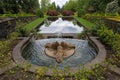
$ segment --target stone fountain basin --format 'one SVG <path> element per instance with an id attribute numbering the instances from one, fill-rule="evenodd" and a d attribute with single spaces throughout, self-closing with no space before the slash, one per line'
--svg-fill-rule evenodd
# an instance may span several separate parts
<path id="1" fill-rule="evenodd" d="M 29 63 L 31 65 L 29 69 L 29 71 L 35 72 L 36 69 L 39 69 L 43 67 L 43 66 L 38 65 L 34 64 L 32 64 L 28 61 L 23 58 L 22 53 L 22 52 L 26 46 L 30 43 L 31 39 L 28 37 L 29 38 L 25 38 L 14 48 L 13 53 L 13 58 L 17 64 L 19 64 L 21 67 L 26 68 L 26 67 Z M 97 39 L 93 37 L 89 37 L 89 42 L 93 44 L 91 45 L 94 46 L 97 51 L 98 54 L 97 54 L 95 58 L 83 65 L 85 68 L 91 69 L 91 65 L 92 66 L 99 63 L 103 62 L 106 56 L 106 51 L 104 47 Z M 78 68 L 80 67 L 76 66 L 71 67 L 73 66 L 70 67 L 70 72 L 75 73 L 80 69 Z M 53 75 L 53 69 L 52 68 L 48 68 L 48 69 L 45 73 L 45 75 Z M 62 72 L 61 68 L 58 72 L 61 73 L 62 73 Z"/>

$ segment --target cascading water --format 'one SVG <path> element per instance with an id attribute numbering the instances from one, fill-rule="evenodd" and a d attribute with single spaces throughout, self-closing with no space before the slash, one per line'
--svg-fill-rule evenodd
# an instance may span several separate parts
<path id="1" fill-rule="evenodd" d="M 41 66 L 46 66 L 48 67 L 52 65 L 57 65 L 59 69 L 60 68 L 67 67 L 67 66 L 72 67 L 78 67 L 76 66 L 81 65 L 87 63 L 93 59 L 94 59 L 96 55 L 96 51 L 90 46 L 87 40 L 70 39 L 66 39 L 58 38 L 54 39 L 53 38 L 49 39 L 37 40 L 35 42 L 31 42 L 27 47 L 26 46 L 22 53 L 22 55 L 25 59 L 29 61 L 33 64 L 35 64 Z M 55 41 L 59 42 L 63 42 L 62 41 L 69 43 L 75 44 L 75 54 L 72 56 L 64 60 L 62 63 L 58 64 L 55 59 L 49 57 L 45 55 L 44 50 L 44 48 L 45 50 L 44 45 L 49 42 L 53 43 L 51 42 L 57 42 Z"/>
<path id="2" fill-rule="evenodd" d="M 81 33 L 83 31 L 83 27 L 81 25 L 81 27 L 76 24 L 75 25 L 72 21 L 62 20 L 62 18 L 58 18 L 56 21 L 52 22 L 51 23 L 49 26 L 47 26 L 44 24 L 39 28 L 39 32 L 37 33 Z"/>
<path id="3" fill-rule="evenodd" d="M 39 32 L 37 33 L 43 33 L 41 34 L 48 33 L 54 33 L 56 34 L 57 32 L 57 38 L 44 39 L 38 40 L 32 39 L 32 41 L 24 48 L 22 52 L 22 56 L 31 63 L 39 66 L 44 66 L 48 67 L 52 65 L 52 66 L 57 65 L 58 68 L 63 68 L 68 66 L 71 67 L 77 67 L 78 65 L 82 65 L 87 63 L 94 59 L 95 58 L 97 54 L 93 47 L 90 46 L 88 40 L 84 40 L 74 39 L 61 38 L 61 34 L 63 37 L 64 33 L 69 33 L 67 34 L 73 33 L 77 33 L 77 34 L 82 32 L 84 29 L 84 28 L 77 25 L 78 24 L 73 24 L 77 22 L 73 21 L 75 22 L 64 20 L 61 19 L 63 18 L 57 18 L 59 19 L 53 22 L 46 22 L 47 24 L 48 25 L 44 24 L 39 28 Z M 71 55 L 73 56 L 67 58 L 61 63 L 57 63 L 56 60 L 52 58 L 47 56 L 44 51 L 45 49 L 45 44 L 50 43 L 56 42 L 56 41 L 60 43 L 60 42 L 64 41 L 62 42 L 70 43 L 75 45 L 75 51 L 74 55 Z"/>

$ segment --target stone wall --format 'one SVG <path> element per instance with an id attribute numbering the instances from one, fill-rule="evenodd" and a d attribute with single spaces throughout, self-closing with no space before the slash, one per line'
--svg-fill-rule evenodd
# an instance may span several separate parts
<path id="1" fill-rule="evenodd" d="M 10 33 L 14 31 L 16 26 L 16 22 L 19 21 L 23 22 L 23 23 L 32 21 L 36 19 L 38 17 L 36 16 L 28 16 L 26 17 L 20 17 L 14 18 L 14 17 L 12 18 L 8 18 L 0 19 L 0 40 L 2 38 L 6 38 Z"/>
<path id="2" fill-rule="evenodd" d="M 113 29 L 114 32 L 116 32 L 120 34 L 120 21 L 111 20 L 105 17 L 99 17 L 99 16 L 86 16 L 83 18 L 91 22 L 94 23 L 99 26 L 102 25 L 104 23 L 108 28 Z M 96 23 L 97 23 L 97 24 Z"/>
<path id="3" fill-rule="evenodd" d="M 108 19 L 104 19 L 105 25 L 109 28 L 114 30 L 112 31 L 119 33 L 120 35 L 120 21 L 117 21 Z"/>

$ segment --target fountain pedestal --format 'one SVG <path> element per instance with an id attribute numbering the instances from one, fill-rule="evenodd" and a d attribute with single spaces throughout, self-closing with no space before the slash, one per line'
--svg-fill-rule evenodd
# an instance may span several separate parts
<path id="1" fill-rule="evenodd" d="M 54 42 L 52 43 L 47 43 L 45 46 L 45 54 L 50 57 L 55 58 L 58 63 L 61 63 L 63 60 L 64 59 L 69 57 L 73 55 L 75 51 L 75 45 L 74 44 L 70 44 L 69 42 L 69 44 L 64 42 L 58 43 L 59 42 Z"/>

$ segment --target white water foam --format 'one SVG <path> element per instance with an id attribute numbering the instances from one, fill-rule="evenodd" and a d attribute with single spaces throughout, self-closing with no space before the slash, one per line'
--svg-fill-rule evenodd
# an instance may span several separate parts
<path id="1" fill-rule="evenodd" d="M 43 25 L 39 28 L 40 32 L 38 33 L 81 33 L 83 31 L 83 27 L 81 25 L 81 27 L 77 25 L 74 25 L 73 22 L 71 22 L 66 20 L 62 20 L 62 18 L 58 18 L 57 20 L 53 22 L 48 26 L 44 25 L 46 24 Z"/>

